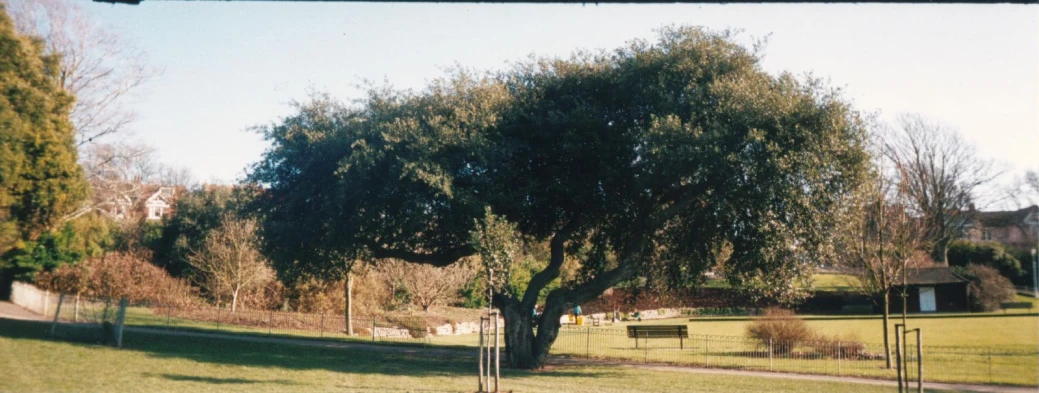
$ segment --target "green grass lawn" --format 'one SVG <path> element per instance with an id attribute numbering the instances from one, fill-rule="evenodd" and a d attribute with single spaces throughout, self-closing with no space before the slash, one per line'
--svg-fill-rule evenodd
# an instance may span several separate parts
<path id="1" fill-rule="evenodd" d="M 806 316 L 807 325 L 822 334 L 845 338 L 857 337 L 856 341 L 869 344 L 866 351 L 873 358 L 839 359 L 834 354 L 812 355 L 813 349 L 804 346 L 795 351 L 796 356 L 769 358 L 763 348 L 743 337 L 752 319 L 744 317 L 678 319 L 645 321 L 641 324 L 686 324 L 692 337 L 680 349 L 678 340 L 654 339 L 650 344 L 650 350 L 635 348 L 634 340 L 627 338 L 624 329 L 628 322 L 598 327 L 573 327 L 562 330 L 552 350 L 552 354 L 633 361 L 794 372 L 814 374 L 893 378 L 893 372 L 875 357 L 884 353 L 881 318 L 877 317 L 847 316 Z M 948 382 L 995 383 L 1035 386 L 1039 383 L 1035 370 L 1039 369 L 1039 357 L 1035 354 L 1039 343 L 1039 319 L 1033 313 L 998 313 L 911 315 L 908 321 L 909 329 L 921 328 L 923 332 L 927 374 L 929 380 Z M 346 341 L 372 341 L 370 336 L 348 337 L 342 333 L 342 327 L 328 321 L 321 323 L 328 328 L 326 333 L 287 329 L 221 325 L 219 331 L 239 334 L 268 335 Z M 471 334 L 398 339 L 376 338 L 378 343 L 462 347 L 476 347 L 479 336 Z M 166 315 L 157 315 L 147 308 L 130 308 L 127 319 L 129 325 L 163 327 L 167 324 Z M 218 328 L 214 322 L 193 321 L 179 318 L 174 315 L 170 319 L 171 326 L 180 329 L 213 331 Z M 898 316 L 892 315 L 892 325 L 901 321 Z M 275 316 L 279 318 L 296 318 L 289 314 Z M 710 336 L 710 342 L 704 342 L 705 336 Z M 973 347 L 968 349 L 943 347 Z"/>
<path id="2" fill-rule="evenodd" d="M 127 333 L 124 339 L 127 346 L 121 350 L 98 345 L 45 339 L 47 324 L 0 319 L 0 385 L 0 391 L 11 392 L 47 391 L 196 392 L 322 392 L 471 392 L 475 390 L 475 362 L 470 358 L 421 357 L 389 353 L 183 337 Z M 888 392 L 890 387 L 752 377 L 739 377 L 649 370 L 610 366 L 558 366 L 537 372 L 503 370 L 502 389 L 517 392 L 721 392 L 744 391 L 794 392 Z"/>

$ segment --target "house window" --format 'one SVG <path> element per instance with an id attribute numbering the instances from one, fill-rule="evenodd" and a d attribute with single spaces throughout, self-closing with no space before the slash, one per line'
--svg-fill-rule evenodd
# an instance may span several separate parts
<path id="1" fill-rule="evenodd" d="M 987 241 L 992 239 L 991 232 L 990 230 L 986 229 L 984 229 L 982 235 L 982 240 L 983 240 Z"/>

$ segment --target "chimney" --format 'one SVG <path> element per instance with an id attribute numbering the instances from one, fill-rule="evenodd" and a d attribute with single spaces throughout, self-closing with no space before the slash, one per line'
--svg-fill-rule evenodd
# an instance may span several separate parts
<path id="1" fill-rule="evenodd" d="M 975 209 L 975 205 L 972 201 L 972 203 L 969 203 L 968 207 L 970 212 L 975 212 L 976 208 Z"/>

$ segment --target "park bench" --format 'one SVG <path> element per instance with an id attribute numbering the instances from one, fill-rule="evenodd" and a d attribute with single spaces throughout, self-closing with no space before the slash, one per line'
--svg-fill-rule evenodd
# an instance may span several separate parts
<path id="1" fill-rule="evenodd" d="M 632 325 L 627 327 L 627 337 L 636 339 L 636 348 L 638 348 L 638 339 L 643 338 L 647 339 L 652 338 L 680 338 L 680 349 L 684 349 L 684 339 L 689 337 L 688 332 L 688 327 L 685 325 Z"/>
<path id="2" fill-rule="evenodd" d="M 1030 310 L 1034 307 L 1032 302 L 1006 302 L 1000 304 L 1001 308 L 1005 314 L 1007 309 L 1026 309 Z"/>

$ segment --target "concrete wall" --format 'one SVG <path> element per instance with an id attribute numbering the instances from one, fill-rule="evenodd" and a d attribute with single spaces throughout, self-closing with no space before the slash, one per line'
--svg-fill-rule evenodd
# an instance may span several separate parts
<path id="1" fill-rule="evenodd" d="M 10 298 L 11 302 L 28 310 L 42 315 L 46 315 L 53 312 L 59 300 L 59 294 L 51 293 L 48 291 L 41 290 L 30 284 L 18 282 L 13 282 L 11 289 L 12 289 Z"/>

